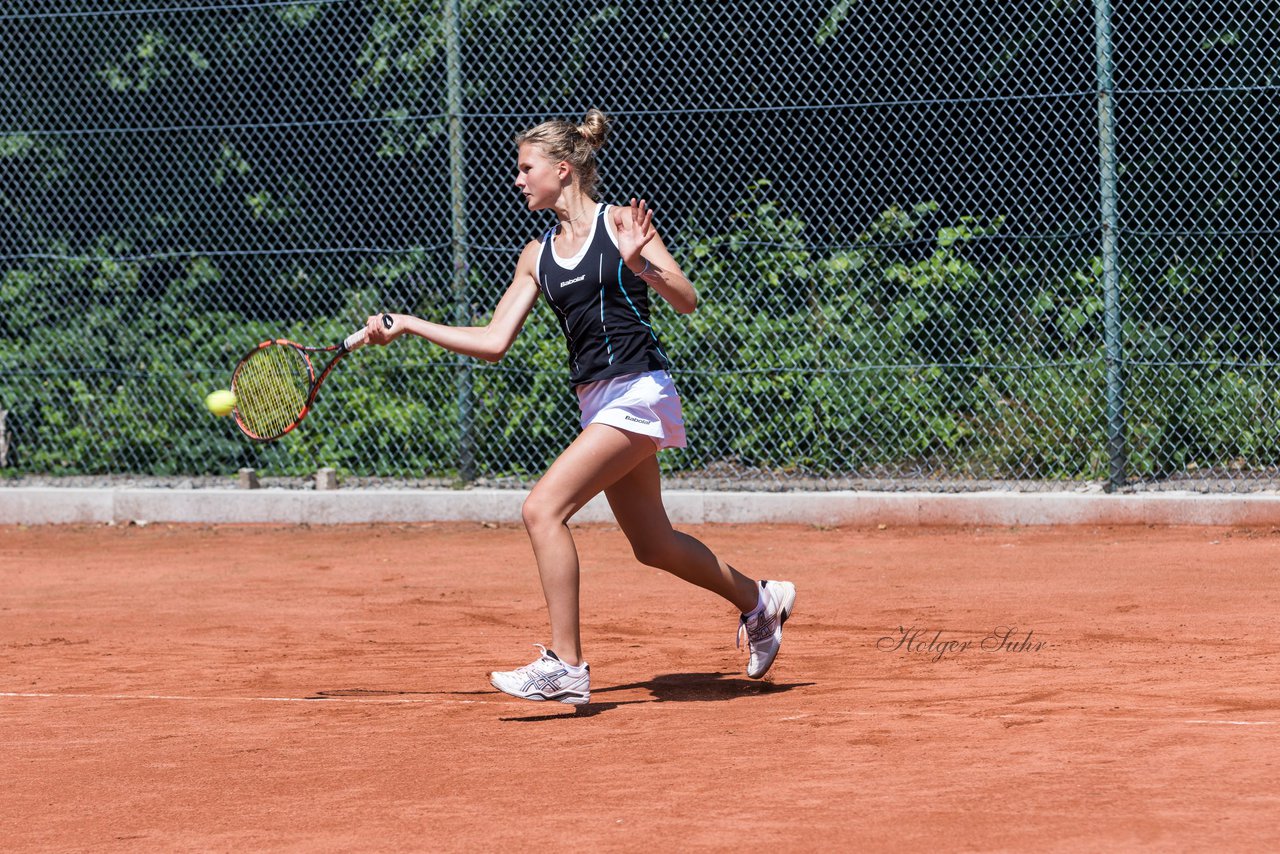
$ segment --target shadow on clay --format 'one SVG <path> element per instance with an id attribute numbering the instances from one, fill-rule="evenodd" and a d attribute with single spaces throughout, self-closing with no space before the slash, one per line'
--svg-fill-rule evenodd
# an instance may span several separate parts
<path id="1" fill-rule="evenodd" d="M 795 683 L 783 683 L 746 679 L 731 673 L 681 673 L 660 675 L 646 681 L 591 689 L 592 701 L 585 705 L 566 708 L 561 704 L 550 704 L 548 711 L 556 710 L 563 713 L 500 718 L 504 721 L 530 722 L 594 716 L 621 706 L 665 702 L 703 702 L 726 701 L 751 696 L 781 693 L 815 684 L 811 682 Z M 613 692 L 647 690 L 651 696 L 646 699 L 610 701 L 597 701 L 600 695 Z"/>

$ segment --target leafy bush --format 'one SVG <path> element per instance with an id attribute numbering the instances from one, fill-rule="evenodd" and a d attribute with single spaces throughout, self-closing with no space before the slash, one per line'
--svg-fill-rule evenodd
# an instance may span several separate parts
<path id="1" fill-rule="evenodd" d="M 915 476 L 1092 479 L 1106 476 L 1105 375 L 1100 260 L 1070 247 L 1006 236 L 1001 219 L 939 223 L 936 204 L 885 211 L 852 246 L 815 250 L 805 240 L 805 226 L 769 199 L 762 183 L 725 229 L 691 235 L 679 258 L 700 291 L 700 309 L 684 318 L 659 305 L 654 314 L 684 398 L 692 448 L 661 457 L 668 471 L 696 470 L 724 460 L 774 472 L 853 477 L 861 473 L 911 473 Z M 254 445 L 202 408 L 204 394 L 226 384 L 237 357 L 258 341 L 278 335 L 305 342 L 338 341 L 366 306 L 403 292 L 430 260 L 417 254 L 346 273 L 290 267 L 268 268 L 254 313 L 233 311 L 222 294 L 226 263 L 199 257 L 178 261 L 112 261 L 123 249 L 103 238 L 94 257 L 73 261 L 38 261 L 8 271 L 0 282 L 0 407 L 8 411 L 17 472 L 208 474 L 249 466 L 275 474 L 305 474 L 322 465 L 361 475 L 426 476 L 536 477 L 577 432 L 577 411 L 566 377 L 564 344 L 549 310 L 537 308 L 504 363 L 491 367 L 420 343 L 362 352 L 330 377 L 314 413 L 297 433 L 272 445 Z M 1130 270 L 1122 278 L 1127 364 L 1125 393 L 1131 473 L 1151 477 L 1214 464 L 1273 465 L 1280 459 L 1280 393 L 1270 370 L 1240 361 L 1239 338 L 1215 327 L 1193 335 L 1184 315 L 1194 308 L 1151 298 L 1151 284 Z M 1214 281 L 1221 256 L 1194 269 L 1169 266 L 1164 279 L 1170 294 L 1194 294 L 1197 281 Z M 416 313 L 444 322 L 452 320 L 449 294 L 437 288 L 418 290 Z M 324 291 L 319 307 L 306 310 L 308 287 Z"/>

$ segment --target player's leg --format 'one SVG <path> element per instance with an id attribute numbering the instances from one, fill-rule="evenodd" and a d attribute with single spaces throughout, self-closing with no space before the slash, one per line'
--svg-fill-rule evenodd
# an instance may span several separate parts
<path id="1" fill-rule="evenodd" d="M 742 613 L 739 626 L 740 636 L 746 635 L 750 652 L 747 672 L 751 678 L 760 678 L 769 670 L 780 648 L 783 625 L 793 610 L 796 596 L 794 584 L 784 581 L 754 581 L 722 561 L 704 543 L 672 528 L 662 503 L 660 476 L 656 456 L 646 459 L 605 490 L 616 518 L 631 544 L 637 559 L 718 594 L 734 604 Z"/>
<path id="2" fill-rule="evenodd" d="M 758 604 L 759 592 L 757 583 L 722 561 L 705 544 L 693 537 L 673 529 L 662 502 L 659 466 L 655 454 L 643 460 L 605 490 L 606 496 L 621 528 L 631 544 L 636 558 L 642 563 L 662 569 L 684 580 L 722 596 L 745 613 L 751 611 Z"/>
<path id="3" fill-rule="evenodd" d="M 579 559 L 567 521 L 592 498 L 619 480 L 646 458 L 652 459 L 656 452 L 653 439 L 601 424 L 590 424 L 556 460 L 531 491 L 523 506 L 522 516 L 533 547 L 551 623 L 551 649 L 566 663 L 578 665 L 582 658 L 579 625 Z"/>
<path id="4" fill-rule="evenodd" d="M 524 699 L 557 701 L 576 705 L 590 701 L 590 675 L 581 653 L 579 625 L 579 561 L 567 522 L 590 499 L 624 475 L 641 460 L 656 453 L 651 439 L 593 423 L 564 451 L 533 488 L 523 507 L 523 518 L 533 546 L 551 622 L 552 647 L 532 663 L 513 671 L 492 672 L 489 680 L 497 689 Z"/>

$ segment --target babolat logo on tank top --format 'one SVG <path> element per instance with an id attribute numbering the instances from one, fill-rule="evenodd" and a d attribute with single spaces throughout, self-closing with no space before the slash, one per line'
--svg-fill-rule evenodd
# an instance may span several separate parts
<path id="1" fill-rule="evenodd" d="M 608 205 L 600 204 L 583 247 L 573 258 L 560 257 L 555 244 L 558 226 L 550 229 L 543 235 L 538 271 L 540 291 L 555 312 L 566 341 L 571 384 L 575 386 L 628 374 L 669 369 L 670 365 L 650 324 L 648 285 L 624 265 L 607 219 Z"/>

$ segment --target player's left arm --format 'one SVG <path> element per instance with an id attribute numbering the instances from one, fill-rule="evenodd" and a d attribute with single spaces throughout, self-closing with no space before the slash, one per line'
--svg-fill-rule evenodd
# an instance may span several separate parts
<path id="1" fill-rule="evenodd" d="M 614 223 L 620 252 L 627 267 L 660 295 L 680 314 L 690 314 L 697 306 L 697 294 L 692 284 L 663 242 L 652 223 L 652 210 L 648 209 L 645 201 L 632 199 L 629 206 L 614 208 Z"/>

